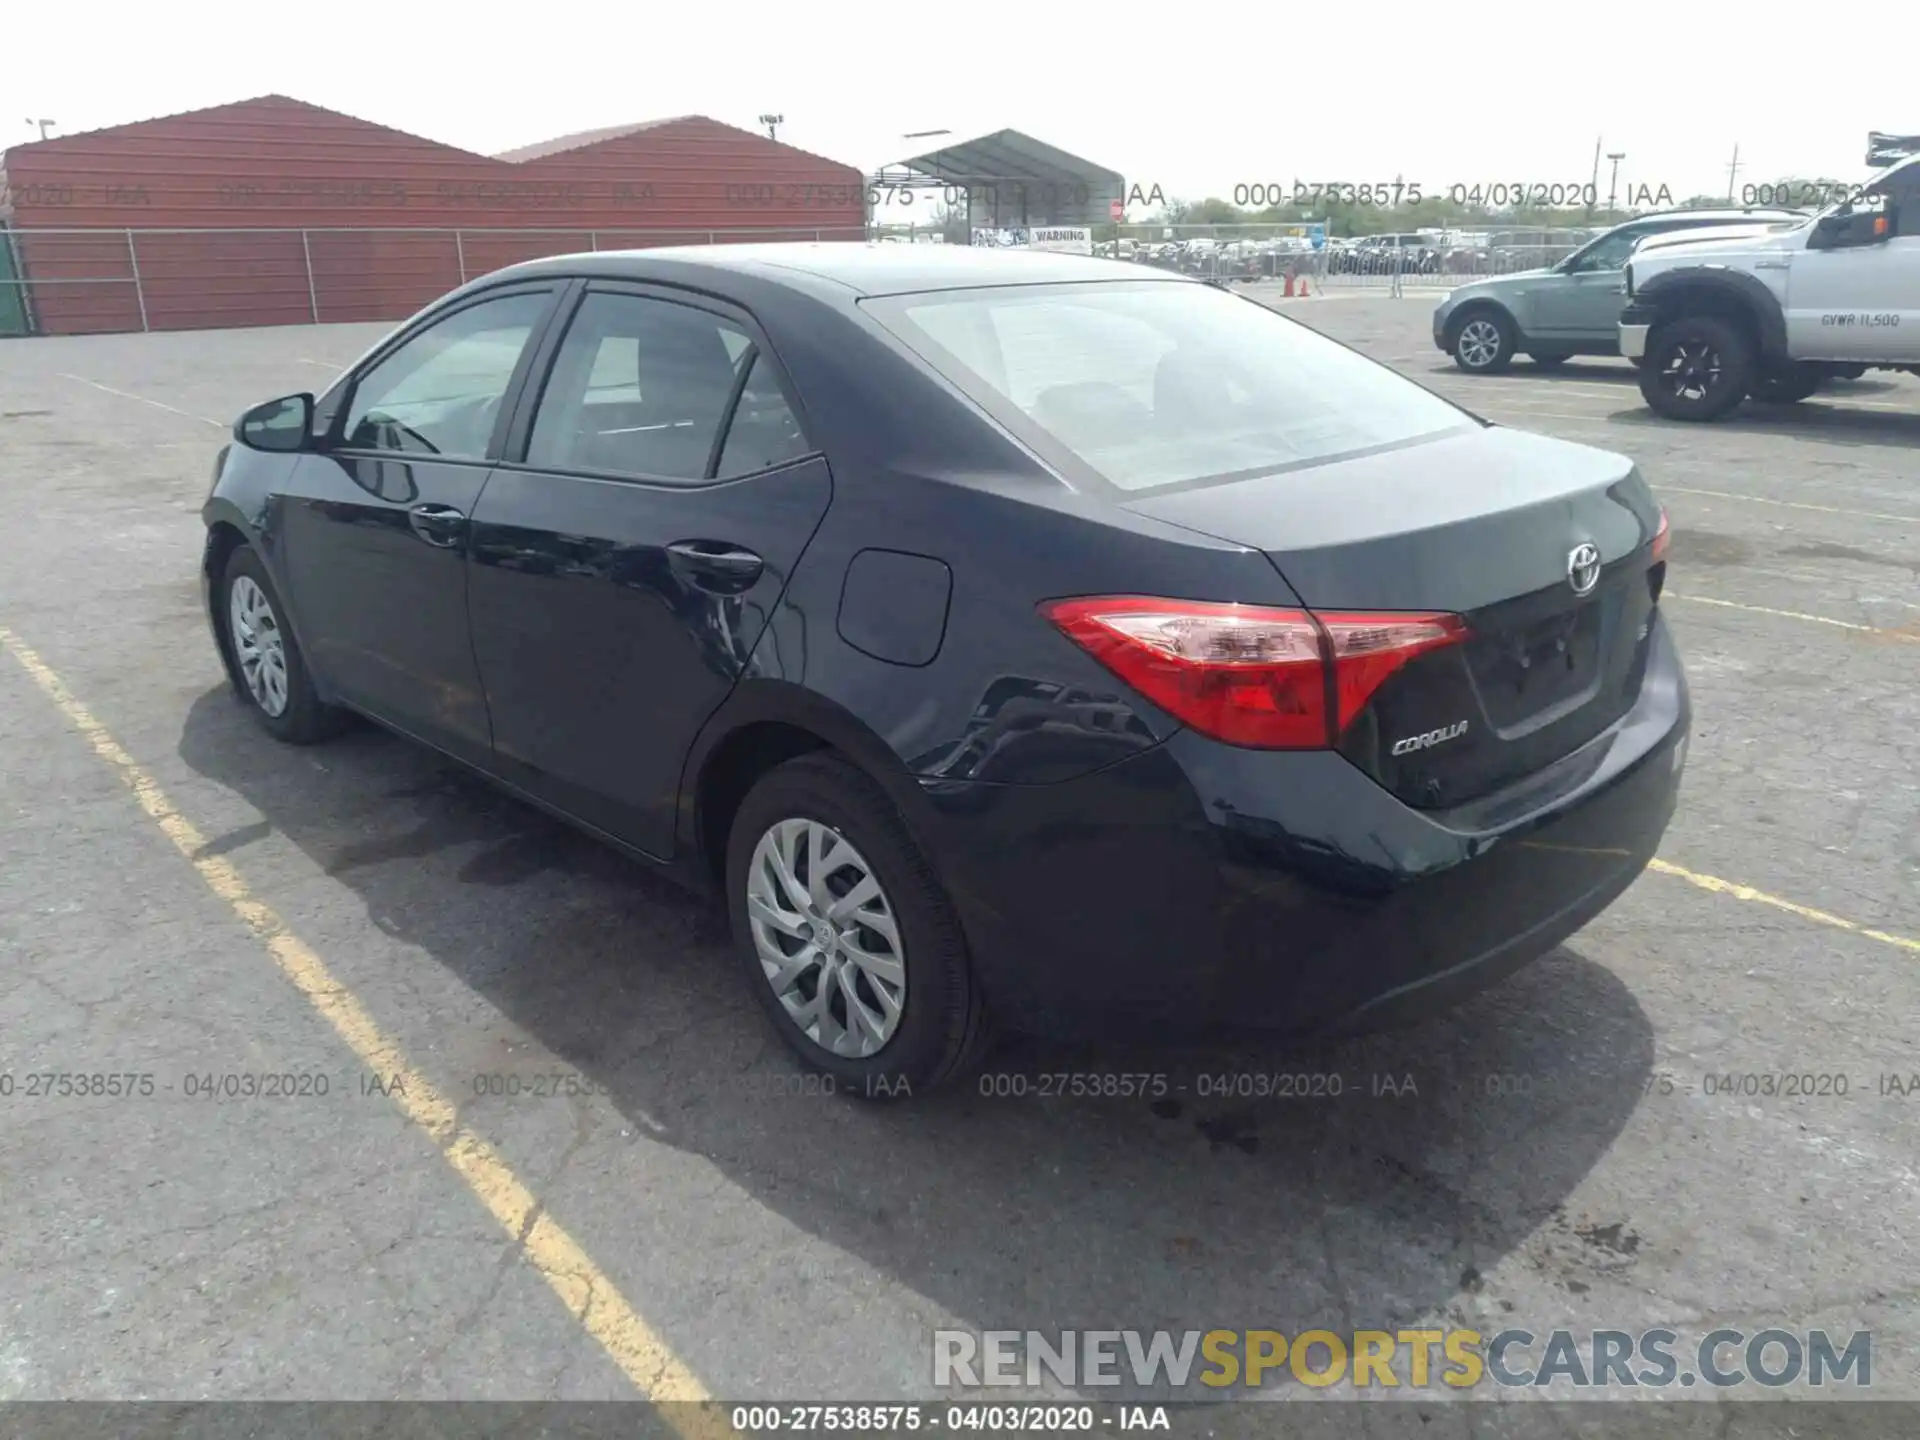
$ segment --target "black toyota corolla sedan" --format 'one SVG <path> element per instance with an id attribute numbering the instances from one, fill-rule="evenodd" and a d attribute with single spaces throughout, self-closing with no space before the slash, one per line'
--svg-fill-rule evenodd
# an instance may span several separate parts
<path id="1" fill-rule="evenodd" d="M 1675 804 L 1689 720 L 1688 689 L 1660 612 L 1667 520 L 1633 465 L 1621 456 L 1490 425 L 1304 326 L 1214 286 L 1111 261 L 953 247 L 823 244 L 669 249 L 547 258 L 472 281 L 397 329 L 325 392 L 271 400 L 240 417 L 206 503 L 204 569 L 213 634 L 237 692 L 274 737 L 313 743 L 354 711 L 439 750 L 626 851 L 724 897 L 745 982 L 801 1059 L 864 1094 L 937 1083 L 976 1055 L 989 1019 L 1018 1030 L 1195 1038 L 1223 1028 L 1342 1034 L 1423 1015 L 1549 951 L 1621 894 L 1652 856 Z"/>

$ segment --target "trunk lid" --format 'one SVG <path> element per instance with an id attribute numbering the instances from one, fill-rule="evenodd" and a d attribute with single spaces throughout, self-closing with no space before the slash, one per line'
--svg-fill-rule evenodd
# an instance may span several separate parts
<path id="1" fill-rule="evenodd" d="M 1565 757 L 1624 715 L 1638 695 L 1663 567 L 1651 568 L 1650 547 L 1660 509 L 1630 460 L 1618 455 L 1523 432 L 1488 428 L 1254 479 L 1140 497 L 1126 503 L 1141 513 L 1263 550 L 1307 608 L 1317 611 L 1438 611 L 1462 616 L 1471 634 L 1464 642 L 1419 655 L 1385 681 L 1340 737 L 1341 753 L 1406 802 L 1421 808 L 1449 808 L 1513 784 Z M 1597 564 L 1590 588 L 1577 590 L 1572 571 L 1583 581 Z"/>

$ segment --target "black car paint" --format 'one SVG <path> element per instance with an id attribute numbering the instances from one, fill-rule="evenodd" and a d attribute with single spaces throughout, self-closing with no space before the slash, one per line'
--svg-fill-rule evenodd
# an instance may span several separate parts
<path id="1" fill-rule="evenodd" d="M 1376 589 L 1341 575 L 1336 554 L 1407 511 L 1442 534 L 1469 481 L 1524 461 L 1569 477 L 1566 496 L 1533 497 L 1543 545 L 1589 520 L 1610 567 L 1644 567 L 1658 512 L 1625 462 L 1571 445 L 1487 429 L 1290 476 L 1268 519 L 1226 513 L 1233 486 L 1141 494 L 1125 504 L 1071 488 L 857 308 L 861 296 L 957 283 L 911 256 L 852 257 L 828 245 L 795 259 L 752 248 L 569 257 L 524 265 L 472 284 L 420 317 L 504 283 L 556 283 L 558 315 L 590 280 L 673 288 L 747 318 L 776 360 L 814 455 L 745 480 L 695 487 L 569 477 L 547 493 L 523 467 L 529 407 L 559 328 L 552 315 L 533 339 L 496 433 L 496 466 L 468 512 L 466 588 L 475 668 L 495 712 L 484 752 L 458 729 L 465 697 L 386 710 L 314 663 L 319 691 L 488 772 L 508 788 L 700 886 L 715 878 L 711 776 L 755 749 L 830 744 L 868 771 L 897 804 L 953 897 L 991 1004 L 1062 1032 L 1145 1024 L 1166 1035 L 1248 1022 L 1289 1031 L 1325 1027 L 1385 998 L 1401 1009 L 1534 958 L 1583 923 L 1644 867 L 1671 813 L 1679 777 L 1670 757 L 1689 724 L 1685 684 L 1657 611 L 1647 622 L 1653 659 L 1632 711 L 1540 775 L 1446 810 L 1413 810 L 1341 753 L 1239 751 L 1184 730 L 1035 614 L 1041 599 L 1133 592 L 1259 604 L 1396 605 L 1395 575 L 1375 573 Z M 263 455 L 236 445 L 208 503 L 207 582 L 236 536 L 259 549 L 308 656 L 328 654 L 289 575 L 288 466 L 318 458 Z M 677 575 L 669 543 L 687 539 L 744 544 L 770 561 L 746 593 L 714 596 Z M 902 629 L 863 615 L 863 569 L 887 551 L 923 558 L 946 572 L 943 587 L 920 582 Z M 1458 602 L 1527 591 L 1543 559 L 1495 550 L 1458 576 Z M 1096 262 L 992 257 L 979 283 L 1086 281 Z M 338 531 L 412 544 L 430 565 L 443 554 L 384 518 Z M 1387 488 L 1359 514 L 1338 504 L 1341 470 Z M 1585 515 L 1595 478 L 1608 479 L 1614 509 Z M 339 414 L 350 374 L 318 402 L 322 418 Z M 355 600 L 404 624 L 392 594 Z M 574 710 L 543 715 L 538 699 L 557 688 Z M 461 666 L 421 681 L 460 689 Z M 584 683 L 613 659 L 611 689 Z M 301 502 L 368 505 L 346 492 Z M 1113 263 L 1113 278 L 1138 283 L 1140 268 Z M 929 616 L 944 587 L 938 636 Z"/>

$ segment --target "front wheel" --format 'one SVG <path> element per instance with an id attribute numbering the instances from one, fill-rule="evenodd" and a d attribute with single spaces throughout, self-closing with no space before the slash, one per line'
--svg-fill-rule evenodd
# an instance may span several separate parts
<path id="1" fill-rule="evenodd" d="M 1651 337 L 1639 376 L 1640 389 L 1649 407 L 1666 418 L 1693 421 L 1714 420 L 1733 410 L 1748 393 L 1755 353 L 1745 333 L 1736 325 L 1715 316 L 1686 316 L 1661 326 Z"/>
<path id="2" fill-rule="evenodd" d="M 1471 312 L 1456 324 L 1449 349 L 1457 366 L 1468 373 L 1484 374 L 1499 373 L 1508 367 L 1514 355 L 1516 338 L 1512 322 L 1498 311 L 1483 309 Z"/>
<path id="3" fill-rule="evenodd" d="M 229 557 L 222 580 L 218 613 L 231 662 L 231 675 L 237 692 L 261 726 L 277 739 L 293 744 L 310 744 L 335 734 L 347 720 L 344 713 L 319 701 L 299 643 L 286 623 L 283 605 L 260 558 L 250 546 L 242 544 Z"/>
<path id="4" fill-rule="evenodd" d="M 834 754 L 815 752 L 785 763 L 765 775 L 744 799 L 730 829 L 727 862 L 727 897 L 738 958 L 759 1004 L 782 1039 L 806 1067 L 833 1078 L 836 1092 L 868 1099 L 902 1099 L 954 1078 L 967 1069 L 985 1043 L 985 1004 L 972 974 L 965 939 L 950 900 L 887 794 L 861 770 Z"/>

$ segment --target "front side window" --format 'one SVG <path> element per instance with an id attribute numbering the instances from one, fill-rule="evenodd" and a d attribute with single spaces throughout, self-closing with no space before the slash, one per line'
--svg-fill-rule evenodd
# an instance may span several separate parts
<path id="1" fill-rule="evenodd" d="M 535 416 L 527 462 L 541 468 L 696 481 L 705 478 L 730 400 L 753 352 L 751 337 L 739 326 L 708 311 L 668 301 L 618 293 L 588 293 L 571 321 Z"/>
<path id="2" fill-rule="evenodd" d="M 1128 491 L 1286 469 L 1476 425 L 1469 415 L 1378 364 L 1258 304 L 1201 284 L 1125 283 L 1028 286 L 888 297 L 863 306 L 949 380 L 1048 457 Z"/>
<path id="3" fill-rule="evenodd" d="M 525 345 L 549 302 L 548 292 L 524 292 L 467 306 L 410 338 L 357 379 L 343 425 L 343 443 L 350 448 L 467 459 L 485 459 L 499 410 Z"/>
<path id="4" fill-rule="evenodd" d="M 1614 232 L 1602 237 L 1576 256 L 1569 268 L 1572 272 L 1609 271 L 1622 268 L 1637 242 L 1649 232 L 1637 229 Z"/>

